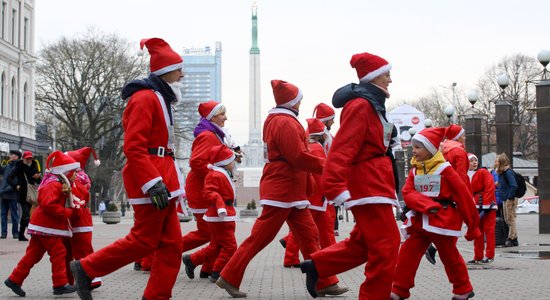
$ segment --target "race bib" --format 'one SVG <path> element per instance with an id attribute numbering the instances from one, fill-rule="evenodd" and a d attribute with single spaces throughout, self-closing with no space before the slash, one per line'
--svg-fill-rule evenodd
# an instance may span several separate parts
<path id="1" fill-rule="evenodd" d="M 438 197 L 440 193 L 441 181 L 441 174 L 430 174 L 426 175 L 415 175 L 414 180 L 415 189 L 419 192 L 429 197 Z"/>

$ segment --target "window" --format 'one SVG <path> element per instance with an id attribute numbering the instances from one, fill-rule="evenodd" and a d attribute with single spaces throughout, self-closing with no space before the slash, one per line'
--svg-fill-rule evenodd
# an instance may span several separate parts
<path id="1" fill-rule="evenodd" d="M 3 39 L 5 38 L 4 33 L 5 35 L 5 20 L 7 4 L 6 2 L 2 2 L 2 7 L 0 25 L 1 34 L 1 38 Z"/>
<path id="2" fill-rule="evenodd" d="M 28 88 L 27 83 L 24 84 L 23 93 L 23 99 L 22 103 L 23 107 L 23 121 L 25 122 L 28 120 L 27 115 L 31 111 L 27 108 L 30 107 L 30 103 L 28 103 L 29 99 L 28 94 Z"/>
<path id="3" fill-rule="evenodd" d="M 24 30 L 23 35 L 24 33 L 23 42 L 23 49 L 26 50 L 27 50 L 28 31 L 29 20 L 26 16 L 24 19 Z"/>
<path id="4" fill-rule="evenodd" d="M 11 28 L 12 32 L 11 33 L 11 42 L 14 46 L 15 44 L 15 35 L 17 30 L 16 27 L 16 20 L 17 10 L 13 9 L 12 12 L 12 17 L 11 22 L 12 20 Z"/>
<path id="5" fill-rule="evenodd" d="M 16 86 L 16 82 L 15 78 L 12 78 L 11 87 L 11 99 L 10 99 L 12 111 L 11 109 L 11 115 L 12 119 L 17 120 L 18 118 L 17 111 Z"/>
<path id="6" fill-rule="evenodd" d="M 2 71 L 0 86 L 0 115 L 4 115 L 4 107 L 5 103 L 4 98 L 4 91 L 5 79 L 5 75 Z"/>

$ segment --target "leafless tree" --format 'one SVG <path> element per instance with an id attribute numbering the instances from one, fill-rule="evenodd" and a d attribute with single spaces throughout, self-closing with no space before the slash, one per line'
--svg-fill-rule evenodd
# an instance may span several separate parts
<path id="1" fill-rule="evenodd" d="M 63 38 L 46 46 L 40 51 L 37 66 L 37 117 L 38 121 L 49 125 L 48 133 L 51 137 L 55 133 L 59 148 L 64 151 L 75 149 L 85 146 L 93 146 L 102 160 L 101 168 L 89 168 L 88 172 L 94 181 L 93 192 L 100 192 L 102 197 L 108 197 L 114 169 L 119 171 L 123 165 L 122 140 L 122 114 L 125 104 L 120 95 L 121 89 L 126 83 L 143 75 L 145 68 L 144 60 L 131 51 L 130 44 L 117 36 L 100 33 L 90 28 L 85 34 L 72 38 Z"/>

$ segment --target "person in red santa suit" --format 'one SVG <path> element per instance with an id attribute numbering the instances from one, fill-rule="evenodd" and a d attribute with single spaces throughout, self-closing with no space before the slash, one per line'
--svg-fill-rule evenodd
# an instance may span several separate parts
<path id="1" fill-rule="evenodd" d="M 74 284 L 74 279 L 69 269 L 70 262 L 74 259 L 81 259 L 94 252 L 92 244 L 92 238 L 93 224 L 91 212 L 87 206 L 90 200 L 90 195 L 91 181 L 85 170 L 86 164 L 91 154 L 94 158 L 94 164 L 97 168 L 100 164 L 96 151 L 90 147 L 85 147 L 65 153 L 81 165 L 76 171 L 76 179 L 74 183 L 73 196 L 83 203 L 74 215 L 70 218 L 71 230 L 73 234 L 71 238 L 63 240 L 67 252 L 66 259 L 67 276 L 70 284 Z M 102 278 L 93 278 L 91 285 L 92 290 L 102 285 Z"/>
<path id="2" fill-rule="evenodd" d="M 445 135 L 445 140 L 441 146 L 441 150 L 446 161 L 448 161 L 466 185 L 471 194 L 472 189 L 468 172 L 470 164 L 465 147 L 465 130 L 460 126 L 456 124 L 452 124 L 446 128 Z M 426 252 L 426 258 L 430 263 L 434 264 L 436 263 L 435 256 L 437 249 L 434 245 L 430 245 Z"/>
<path id="3" fill-rule="evenodd" d="M 453 300 L 469 299 L 474 296 L 473 288 L 470 282 L 466 265 L 456 246 L 457 241 L 460 236 L 463 222 L 469 227 L 465 237 L 469 242 L 481 235 L 478 228 L 479 218 L 471 196 L 466 185 L 450 164 L 446 162 L 438 147 L 444 135 L 445 128 L 426 128 L 412 137 L 413 155 L 411 162 L 412 167 L 402 191 L 405 203 L 410 210 L 406 214 L 406 218 L 402 226 L 406 239 L 400 249 L 392 287 L 391 300 L 406 299 L 410 297 L 410 290 L 414 285 L 414 280 L 421 258 L 430 243 L 434 243 L 439 250 L 440 256 L 449 280 L 453 286 Z"/>
<path id="4" fill-rule="evenodd" d="M 285 221 L 296 238 L 300 249 L 306 259 L 313 252 L 319 249 L 319 234 L 312 217 L 307 207 L 310 203 L 307 199 L 307 184 L 308 172 L 321 173 L 324 163 L 324 159 L 317 157 L 309 151 L 305 132 L 297 117 L 303 94 L 299 88 L 287 82 L 280 80 L 272 80 L 271 84 L 277 106 L 269 111 L 268 116 L 263 127 L 264 155 L 266 162 L 260 182 L 260 203 L 263 207 L 261 215 L 257 218 L 250 235 L 240 246 L 224 268 L 216 284 L 227 291 L 234 298 L 246 297 L 246 293 L 239 290 L 246 267 L 256 254 L 269 244 L 275 237 Z M 335 276 L 322 278 L 314 288 L 327 295 L 336 295 L 344 293 L 349 289 L 337 286 L 338 280 Z"/>
<path id="5" fill-rule="evenodd" d="M 40 261 L 46 252 L 49 256 L 52 268 L 53 295 L 73 293 L 77 290 L 73 285 L 69 285 L 65 265 L 66 252 L 62 239 L 72 236 L 67 220 L 76 213 L 71 188 L 76 177 L 76 170 L 80 166 L 75 160 L 59 151 L 55 151 L 46 159 L 46 167 L 53 176 L 43 180 L 38 189 L 38 205 L 31 217 L 28 229 L 31 238 L 25 254 L 10 275 L 4 282 L 15 294 L 25 298 L 26 293 L 21 287 L 24 281 L 28 276 L 32 267 Z"/>
<path id="6" fill-rule="evenodd" d="M 388 87 L 391 82 L 390 72 L 391 66 L 386 60 L 378 56 L 366 52 L 353 55 L 350 62 L 351 66 L 356 69 L 360 84 L 349 84 L 337 90 L 332 101 L 335 108 L 343 107 L 339 132 L 333 141 L 323 174 L 322 181 L 325 196 L 337 205 L 342 205 L 353 213 L 356 222 L 349 238 L 312 254 L 311 259 L 301 263 L 302 272 L 307 274 L 306 284 L 311 295 L 316 296 L 311 286 L 321 277 L 342 273 L 367 262 L 365 269 L 366 279 L 360 288 L 359 299 L 387 299 L 391 289 L 392 278 L 400 242 L 400 237 L 391 206 L 399 206 L 396 195 L 396 169 L 391 148 L 396 143 L 397 131 L 391 122 L 387 122 L 385 102 L 389 96 Z"/>
<path id="7" fill-rule="evenodd" d="M 320 248 L 322 249 L 336 243 L 334 235 L 334 222 L 332 213 L 329 210 L 329 205 L 323 193 L 321 178 L 321 174 L 313 174 L 316 186 L 313 194 L 308 199 L 311 204 L 308 208 L 313 218 L 319 232 L 320 242 Z M 327 154 L 325 149 L 323 143 L 328 135 L 324 124 L 319 120 L 315 118 L 307 119 L 308 126 L 307 131 L 309 134 L 309 148 L 312 154 L 321 158 L 326 159 Z M 291 232 L 288 236 L 284 260 L 284 267 L 299 267 L 299 249 L 295 239 Z"/>
<path id="8" fill-rule="evenodd" d="M 470 168 L 467 174 L 471 180 L 471 185 L 474 198 L 474 202 L 477 206 L 480 218 L 479 227 L 481 235 L 474 240 L 474 259 L 467 262 L 470 264 L 485 264 L 490 263 L 494 260 L 495 252 L 495 236 L 496 214 L 497 207 L 495 193 L 496 187 L 491 173 L 485 168 L 478 168 L 478 158 L 472 153 L 468 153 L 468 157 L 470 161 Z"/>
<path id="9" fill-rule="evenodd" d="M 208 223 L 202 218 L 208 209 L 209 203 L 203 199 L 204 180 L 209 171 L 208 167 L 210 151 L 214 146 L 222 145 L 229 137 L 224 129 L 226 118 L 226 107 L 220 103 L 215 101 L 209 101 L 199 104 L 198 110 L 201 117 L 199 124 L 195 128 L 193 133 L 195 138 L 192 145 L 189 163 L 191 169 L 186 179 L 185 191 L 189 207 L 197 223 L 197 230 L 190 232 L 182 237 L 183 246 L 183 253 L 205 244 L 211 241 L 211 234 Z M 202 266 L 200 274 L 200 278 L 208 278 L 212 272 L 213 259 L 205 262 Z"/>
<path id="10" fill-rule="evenodd" d="M 210 152 L 210 163 L 208 166 L 209 171 L 205 179 L 204 186 L 203 197 L 205 201 L 210 203 L 209 207 L 203 218 L 207 223 L 212 235 L 212 240 L 208 246 L 190 255 L 184 255 L 182 260 L 185 266 L 185 270 L 187 275 L 190 279 L 194 279 L 194 270 L 196 266 L 203 264 L 209 260 L 214 260 L 210 281 L 215 282 L 219 277 L 221 272 L 229 260 L 233 255 L 237 248 L 237 243 L 235 237 L 235 222 L 237 218 L 234 205 L 235 197 L 235 188 L 233 182 L 233 172 L 235 165 L 236 156 L 234 152 L 224 145 L 213 146 Z"/>
<path id="11" fill-rule="evenodd" d="M 122 172 L 123 180 L 128 199 L 134 210 L 134 224 L 128 235 L 80 260 L 71 262 L 71 270 L 81 299 L 92 299 L 90 291 L 91 279 L 109 274 L 122 267 L 154 252 L 153 260 L 148 282 L 143 294 L 143 299 L 169 299 L 181 264 L 181 231 L 176 211 L 176 200 L 182 193 L 183 180 L 174 159 L 174 150 L 175 141 L 172 105 L 181 99 L 181 85 L 179 81 L 183 78 L 183 59 L 161 38 L 141 39 L 140 48 L 146 47 L 150 55 L 150 74 L 147 79 L 131 81 L 122 90 L 122 98 L 129 100 L 123 114 L 124 144 L 123 149 L 127 160 Z"/>

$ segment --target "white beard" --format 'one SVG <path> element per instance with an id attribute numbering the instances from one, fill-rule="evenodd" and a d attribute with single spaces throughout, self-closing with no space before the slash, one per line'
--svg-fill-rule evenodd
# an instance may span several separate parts
<path id="1" fill-rule="evenodd" d="M 179 81 L 175 81 L 177 82 L 169 83 L 169 85 L 176 96 L 176 100 L 173 102 L 176 103 L 182 100 L 182 96 L 181 89 L 182 85 Z"/>

